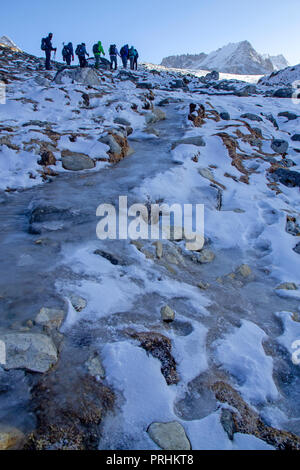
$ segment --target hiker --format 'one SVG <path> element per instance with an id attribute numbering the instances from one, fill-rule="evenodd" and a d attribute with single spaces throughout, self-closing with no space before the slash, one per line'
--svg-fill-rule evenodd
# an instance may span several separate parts
<path id="1" fill-rule="evenodd" d="M 51 70 L 51 52 L 54 51 L 55 51 L 56 54 L 57 48 L 53 48 L 52 43 L 53 34 L 51 33 L 49 33 L 49 34 L 47 37 L 42 39 L 41 49 L 45 52 L 46 57 L 46 61 L 45 66 L 46 70 Z"/>
<path id="2" fill-rule="evenodd" d="M 72 43 L 71 42 L 67 45 L 64 45 L 62 52 L 63 59 L 69 67 L 71 65 L 71 61 L 74 61 L 74 52 Z"/>
<path id="3" fill-rule="evenodd" d="M 129 50 L 129 54 L 130 68 L 132 70 L 134 70 L 135 62 L 136 50 L 133 45 Z"/>
<path id="4" fill-rule="evenodd" d="M 89 58 L 89 54 L 86 50 L 86 45 L 87 44 L 83 43 L 79 45 L 78 45 L 75 52 L 78 57 L 81 69 L 87 67 L 88 63 L 87 65 L 86 54 Z"/>
<path id="5" fill-rule="evenodd" d="M 128 68 L 127 67 L 127 65 L 129 54 L 129 48 L 128 44 L 121 48 L 120 53 L 123 64 L 124 69 Z"/>
<path id="6" fill-rule="evenodd" d="M 135 49 L 134 64 L 134 70 L 137 70 L 138 66 L 138 61 L 139 55 L 137 49 Z"/>
<path id="7" fill-rule="evenodd" d="M 117 60 L 117 56 L 121 57 L 119 52 L 115 44 L 114 44 L 110 46 L 109 50 L 111 65 L 110 67 L 112 71 L 113 69 L 113 64 L 114 66 L 114 70 L 117 70 L 118 66 Z"/>
<path id="8" fill-rule="evenodd" d="M 99 69 L 101 56 L 102 53 L 105 57 L 105 53 L 103 48 L 102 43 L 103 42 L 99 41 L 93 47 L 93 51 L 95 58 L 95 68 L 98 69 Z"/>

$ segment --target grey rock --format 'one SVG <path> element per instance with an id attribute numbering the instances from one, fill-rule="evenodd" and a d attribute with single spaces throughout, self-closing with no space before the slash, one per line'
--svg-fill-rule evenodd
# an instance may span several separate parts
<path id="1" fill-rule="evenodd" d="M 169 323 L 174 321 L 175 319 L 175 312 L 167 305 L 161 309 L 161 317 L 164 322 Z"/>
<path id="2" fill-rule="evenodd" d="M 211 250 L 205 249 L 198 254 L 197 259 L 198 257 L 197 261 L 202 264 L 207 264 L 213 262 L 215 259 L 215 255 Z"/>
<path id="3" fill-rule="evenodd" d="M 153 87 L 152 83 L 148 82 L 140 82 L 136 84 L 137 89 L 138 88 L 145 89 L 153 89 Z"/>
<path id="4" fill-rule="evenodd" d="M 220 115 L 221 119 L 227 121 L 229 121 L 231 118 L 229 113 L 227 112 L 221 112 Z"/>
<path id="5" fill-rule="evenodd" d="M 281 112 L 277 115 L 280 117 L 286 117 L 288 121 L 293 120 L 295 120 L 299 117 L 294 113 L 292 113 L 288 111 L 284 112 Z"/>
<path id="6" fill-rule="evenodd" d="M 100 77 L 95 69 L 89 68 L 77 68 L 75 69 L 65 69 L 57 73 L 54 79 L 55 83 L 61 85 L 70 82 L 77 82 L 86 85 L 95 87 L 99 87 L 102 83 Z"/>
<path id="7" fill-rule="evenodd" d="M 182 79 L 179 79 L 175 80 L 172 84 L 171 82 L 171 87 L 176 89 L 179 88 L 184 88 L 185 86 L 185 85 Z"/>
<path id="8" fill-rule="evenodd" d="M 263 114 L 266 118 L 266 119 L 272 123 L 274 127 L 278 130 L 279 128 L 278 124 L 276 120 L 272 114 Z"/>
<path id="9" fill-rule="evenodd" d="M 294 134 L 291 139 L 292 141 L 296 142 L 300 142 L 300 134 Z"/>
<path id="10" fill-rule="evenodd" d="M 287 282 L 281 284 L 275 289 L 278 290 L 298 290 L 298 288 L 295 283 Z"/>
<path id="11" fill-rule="evenodd" d="M 75 310 L 79 313 L 86 308 L 87 304 L 87 301 L 83 298 L 74 294 L 73 293 L 70 297 L 70 300 L 72 305 Z"/>
<path id="12" fill-rule="evenodd" d="M 263 120 L 260 116 L 250 113 L 246 113 L 242 115 L 241 114 L 241 118 L 246 119 L 253 121 L 262 122 Z"/>
<path id="13" fill-rule="evenodd" d="M 96 355 L 91 356 L 85 364 L 88 370 L 90 375 L 94 377 L 99 377 L 103 380 L 105 378 L 106 374 L 98 354 L 94 354 Z"/>
<path id="14" fill-rule="evenodd" d="M 237 268 L 236 273 L 240 275 L 245 278 L 249 277 L 252 273 L 252 271 L 250 267 L 246 264 L 243 264 Z"/>
<path id="15" fill-rule="evenodd" d="M 194 145 L 197 146 L 206 146 L 206 144 L 202 136 L 192 136 L 194 137 L 189 137 L 181 139 L 173 143 L 172 148 L 173 149 L 182 144 Z"/>
<path id="16" fill-rule="evenodd" d="M 273 93 L 273 97 L 282 98 L 292 98 L 294 93 L 292 88 L 280 88 Z"/>
<path id="17" fill-rule="evenodd" d="M 57 328 L 58 330 L 61 326 L 63 322 L 65 317 L 65 313 L 63 310 L 48 308 L 42 308 L 39 313 L 35 319 L 35 323 L 41 326 L 45 326 L 50 329 Z"/>
<path id="18" fill-rule="evenodd" d="M 99 141 L 100 142 L 105 144 L 109 146 L 110 148 L 110 152 L 117 155 L 121 154 L 122 150 L 120 145 L 119 145 L 111 134 L 107 134 L 109 135 L 100 138 Z"/>
<path id="19" fill-rule="evenodd" d="M 58 360 L 58 355 L 57 350 L 51 338 L 43 334 L 23 333 L 7 333 L 5 334 L 0 334 L 0 340 L 3 341 L 6 347 L 6 362 L 4 366 L 4 370 L 19 369 L 25 369 L 33 372 L 44 373 L 48 371 Z"/>
<path id="20" fill-rule="evenodd" d="M 218 81 L 220 76 L 218 71 L 213 71 L 209 73 L 204 77 L 205 81 Z"/>
<path id="21" fill-rule="evenodd" d="M 278 139 L 276 139 L 272 141 L 271 147 L 274 152 L 279 154 L 283 154 L 287 153 L 289 146 L 288 142 L 284 140 Z"/>
<path id="22" fill-rule="evenodd" d="M 300 187 L 300 173 L 296 171 L 292 171 L 287 169 L 279 168 L 273 172 L 273 178 L 277 181 L 288 187 Z"/>
<path id="23" fill-rule="evenodd" d="M 188 439 L 184 429 L 180 423 L 175 421 L 168 423 L 152 423 L 148 430 L 148 433 L 151 438 L 161 449 L 166 450 L 191 450 L 191 445 Z"/>
<path id="24" fill-rule="evenodd" d="M 131 124 L 127 119 L 119 117 L 118 117 L 114 119 L 114 123 L 126 126 L 130 126 Z"/>
<path id="25" fill-rule="evenodd" d="M 79 171 L 84 170 L 91 169 L 95 167 L 95 163 L 93 159 L 92 159 L 88 156 L 84 154 L 68 151 L 63 151 L 62 154 L 62 164 L 64 169 L 72 171 Z"/>
<path id="26" fill-rule="evenodd" d="M 295 247 L 293 250 L 295 252 L 300 255 L 300 241 Z"/>
<path id="27" fill-rule="evenodd" d="M 234 438 L 234 433 L 237 432 L 232 413 L 232 411 L 228 409 L 222 409 L 220 420 L 221 423 L 231 442 Z"/>

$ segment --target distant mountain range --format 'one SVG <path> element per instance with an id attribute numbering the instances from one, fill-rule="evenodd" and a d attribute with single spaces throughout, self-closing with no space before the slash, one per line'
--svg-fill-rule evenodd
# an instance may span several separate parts
<path id="1" fill-rule="evenodd" d="M 193 55 L 188 54 L 168 57 L 163 59 L 161 65 L 171 68 L 181 68 L 197 70 L 201 69 L 206 70 L 214 70 L 225 73 L 253 75 L 264 75 L 281 69 L 290 65 L 283 55 L 273 56 L 259 54 L 248 41 L 243 41 L 238 43 L 231 43 L 209 54 L 202 53 Z"/>
<path id="2" fill-rule="evenodd" d="M 0 36 L 0 46 L 8 47 L 14 50 L 20 51 L 21 50 L 11 39 L 6 36 L 2 36 L 1 38 Z"/>

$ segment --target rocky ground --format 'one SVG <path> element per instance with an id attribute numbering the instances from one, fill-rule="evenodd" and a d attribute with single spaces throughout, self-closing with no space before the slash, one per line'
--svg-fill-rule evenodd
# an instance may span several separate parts
<path id="1" fill-rule="evenodd" d="M 300 339 L 299 280 L 300 229 L 299 198 L 300 137 L 297 131 L 300 117 L 298 100 L 285 99 L 298 94 L 289 82 L 262 82 L 255 85 L 235 80 L 222 80 L 214 71 L 204 78 L 145 65 L 137 72 L 65 68 L 53 62 L 54 71 L 44 72 L 42 59 L 0 47 L 0 80 L 6 84 L 6 104 L 0 106 L 0 169 L 1 264 L 0 289 L 1 321 L 0 339 L 6 346 L 7 361 L 0 370 L 0 449 L 274 449 L 300 449 L 299 367 L 292 362 L 293 343 Z M 205 245 L 195 253 L 186 248 L 185 233 L 170 240 L 101 241 L 96 238 L 96 209 L 102 202 L 117 204 L 120 195 L 127 195 L 130 203 L 205 204 Z"/>

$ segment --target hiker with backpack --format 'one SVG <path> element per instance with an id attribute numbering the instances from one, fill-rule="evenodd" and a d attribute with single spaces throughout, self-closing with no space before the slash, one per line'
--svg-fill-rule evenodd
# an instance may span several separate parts
<path id="1" fill-rule="evenodd" d="M 78 57 L 81 69 L 87 67 L 88 63 L 87 65 L 86 54 L 89 58 L 89 54 L 86 50 L 86 44 L 84 43 L 78 45 L 75 52 Z"/>
<path id="2" fill-rule="evenodd" d="M 69 67 L 71 65 L 71 61 L 74 61 L 74 52 L 72 43 L 71 42 L 67 45 L 64 45 L 62 52 L 63 59 Z"/>
<path id="3" fill-rule="evenodd" d="M 102 43 L 101 41 L 98 41 L 98 43 L 94 44 L 93 48 L 93 52 L 95 57 L 95 68 L 98 69 L 99 69 L 101 56 L 102 53 L 105 57 L 105 53 L 103 48 Z"/>
<path id="4" fill-rule="evenodd" d="M 135 46 L 132 46 L 129 51 L 129 55 L 130 67 L 131 70 L 134 70 L 135 64 L 135 59 L 137 51 L 136 50 L 134 47 Z"/>
<path id="5" fill-rule="evenodd" d="M 51 52 L 54 51 L 55 51 L 56 54 L 57 48 L 53 48 L 52 43 L 53 34 L 52 33 L 48 33 L 50 34 L 45 38 L 43 38 L 41 44 L 41 48 L 45 53 L 46 57 L 46 61 L 45 66 L 46 70 L 51 70 Z"/>
<path id="6" fill-rule="evenodd" d="M 134 61 L 133 65 L 133 69 L 136 70 L 137 70 L 138 66 L 138 61 L 139 55 L 137 49 L 135 49 Z"/>
<path id="7" fill-rule="evenodd" d="M 115 44 L 114 44 L 110 46 L 109 51 L 111 65 L 110 66 L 111 70 L 113 70 L 113 64 L 114 66 L 114 70 L 117 70 L 118 66 L 117 60 L 117 56 L 121 57 L 119 52 Z"/>
<path id="8" fill-rule="evenodd" d="M 121 58 L 122 60 L 124 70 L 125 69 L 127 68 L 127 64 L 129 56 L 129 48 L 128 44 L 124 46 L 123 46 L 120 51 Z"/>

